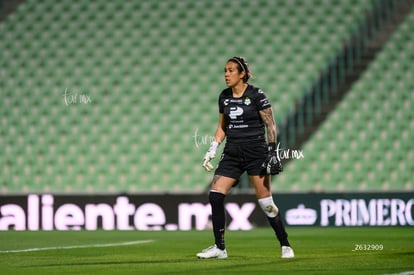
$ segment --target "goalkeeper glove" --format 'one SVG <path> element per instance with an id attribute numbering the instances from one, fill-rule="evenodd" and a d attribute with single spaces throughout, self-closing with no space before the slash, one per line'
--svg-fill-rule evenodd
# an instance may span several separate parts
<path id="1" fill-rule="evenodd" d="M 278 157 L 276 149 L 276 144 L 274 143 L 269 143 L 268 146 L 268 154 L 265 161 L 262 165 L 262 168 L 266 169 L 266 173 L 271 175 L 275 175 L 283 171 L 283 168 L 279 158 Z"/>
<path id="2" fill-rule="evenodd" d="M 210 172 L 214 167 L 211 162 L 212 159 L 215 158 L 217 149 L 218 149 L 219 143 L 215 141 L 213 141 L 210 146 L 204 157 L 203 163 L 203 167 L 207 170 L 206 171 Z"/>

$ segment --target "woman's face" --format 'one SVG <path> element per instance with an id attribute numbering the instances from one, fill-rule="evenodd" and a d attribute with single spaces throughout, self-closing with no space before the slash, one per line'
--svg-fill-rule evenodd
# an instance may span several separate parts
<path id="1" fill-rule="evenodd" d="M 234 87 L 241 82 L 243 83 L 243 79 L 245 72 L 239 72 L 237 63 L 230 61 L 226 63 L 226 65 L 224 69 L 224 74 L 225 82 L 228 87 Z"/>

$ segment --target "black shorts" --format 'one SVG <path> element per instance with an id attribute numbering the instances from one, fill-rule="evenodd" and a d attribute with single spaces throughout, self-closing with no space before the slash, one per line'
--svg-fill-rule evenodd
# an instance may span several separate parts
<path id="1" fill-rule="evenodd" d="M 252 176 L 261 175 L 266 175 L 266 170 L 261 167 L 267 156 L 268 149 L 266 143 L 259 143 L 261 144 L 246 145 L 242 145 L 226 144 L 222 154 L 221 159 L 216 170 L 214 174 L 228 177 L 233 178 L 238 180 L 242 174 L 246 171 L 248 175 Z"/>

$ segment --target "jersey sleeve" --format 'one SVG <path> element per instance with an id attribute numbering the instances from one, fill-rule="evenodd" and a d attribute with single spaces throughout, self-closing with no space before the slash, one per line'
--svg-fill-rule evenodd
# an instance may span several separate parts
<path id="1" fill-rule="evenodd" d="M 257 96 L 255 102 L 257 110 L 263 110 L 271 107 L 270 101 L 264 92 L 260 89 L 258 89 Z"/>
<path id="2" fill-rule="evenodd" d="M 219 113 L 224 113 L 224 107 L 222 97 L 223 99 L 223 94 L 221 93 L 218 99 L 218 103 Z"/>

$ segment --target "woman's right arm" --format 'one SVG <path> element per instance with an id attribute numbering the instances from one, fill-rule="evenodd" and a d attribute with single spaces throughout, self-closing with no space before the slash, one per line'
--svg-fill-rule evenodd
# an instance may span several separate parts
<path id="1" fill-rule="evenodd" d="M 219 115 L 219 120 L 216 131 L 214 136 L 214 140 L 220 144 L 223 142 L 226 136 L 225 130 L 226 128 L 226 123 L 223 112 L 222 114 L 221 112 Z"/>
<path id="2" fill-rule="evenodd" d="M 212 171 L 214 167 L 211 162 L 212 159 L 216 157 L 216 152 L 219 146 L 224 140 L 226 136 L 225 132 L 226 126 L 226 122 L 223 114 L 221 113 L 220 112 L 218 125 L 214 136 L 214 141 L 212 141 L 208 150 L 204 157 L 203 163 L 203 167 L 208 171 Z"/>

